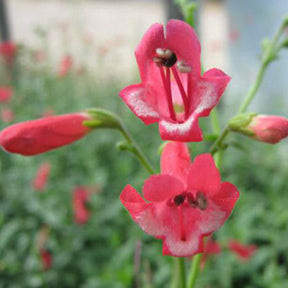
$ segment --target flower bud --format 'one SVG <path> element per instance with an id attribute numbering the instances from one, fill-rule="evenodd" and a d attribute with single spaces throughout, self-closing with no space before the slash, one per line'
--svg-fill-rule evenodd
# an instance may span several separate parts
<path id="1" fill-rule="evenodd" d="M 288 121 L 285 117 L 270 115 L 260 115 L 250 114 L 249 118 L 247 113 L 246 118 L 247 121 L 239 121 L 238 116 L 230 121 L 229 128 L 234 131 L 244 134 L 254 139 L 259 141 L 273 144 L 277 143 L 288 136 Z"/>
<path id="2" fill-rule="evenodd" d="M 247 128 L 252 131 L 254 132 L 253 138 L 259 141 L 265 142 L 273 144 L 277 143 L 288 136 L 288 121 L 285 117 L 277 116 L 261 115 L 257 115 L 259 116 L 254 117 L 251 122 L 248 126 Z"/>
<path id="3" fill-rule="evenodd" d="M 91 129 L 83 125 L 83 121 L 91 120 L 91 117 L 86 113 L 74 113 L 72 114 L 68 114 L 48 117 L 36 120 L 28 121 L 12 125 L 1 131 L 0 136 L 0 145 L 5 150 L 12 153 L 17 153 L 26 156 L 31 156 L 46 152 L 74 142 L 85 136 Z"/>

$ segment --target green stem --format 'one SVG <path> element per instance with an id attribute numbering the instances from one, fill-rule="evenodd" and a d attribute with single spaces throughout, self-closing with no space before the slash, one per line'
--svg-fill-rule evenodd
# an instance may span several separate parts
<path id="1" fill-rule="evenodd" d="M 126 139 L 128 146 L 130 146 L 129 151 L 133 153 L 138 159 L 139 161 L 146 169 L 150 174 L 156 174 L 155 170 L 153 168 L 144 154 L 134 140 L 128 131 L 125 127 L 123 123 L 121 123 L 120 127 L 120 131 L 125 139 Z"/>
<path id="2" fill-rule="evenodd" d="M 177 258 L 178 263 L 179 279 L 180 284 L 179 288 L 186 288 L 186 279 L 185 262 L 185 258 Z"/>
<path id="3" fill-rule="evenodd" d="M 188 288 L 194 288 L 195 286 L 196 280 L 199 273 L 200 265 L 202 257 L 202 254 L 196 254 L 198 255 L 194 256 L 193 261 L 191 267 L 190 273 L 188 281 Z"/>
<path id="4" fill-rule="evenodd" d="M 268 45 L 271 45 L 267 49 L 262 58 L 261 66 L 260 67 L 257 74 L 256 79 L 254 83 L 248 92 L 247 96 L 245 98 L 242 103 L 238 112 L 237 115 L 244 113 L 245 113 L 248 107 L 258 91 L 263 79 L 265 73 L 268 66 L 275 58 L 275 53 L 278 53 L 275 50 L 277 46 L 277 43 L 286 26 L 286 20 L 284 20 L 273 38 L 271 43 Z M 219 136 L 211 147 L 210 152 L 213 155 L 220 149 L 225 139 L 228 135 L 230 131 L 228 125 L 226 127 Z"/>
<path id="5" fill-rule="evenodd" d="M 215 107 L 212 111 L 210 115 L 211 119 L 212 129 L 213 127 L 213 133 L 218 134 L 222 131 L 221 130 L 219 123 L 217 112 L 217 107 Z"/>

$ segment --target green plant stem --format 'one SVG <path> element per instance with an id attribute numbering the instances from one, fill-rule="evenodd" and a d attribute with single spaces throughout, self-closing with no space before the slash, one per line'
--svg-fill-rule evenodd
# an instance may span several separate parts
<path id="1" fill-rule="evenodd" d="M 127 142 L 128 146 L 130 146 L 128 150 L 136 156 L 141 164 L 143 165 L 150 174 L 156 174 L 156 173 L 152 166 L 147 159 L 144 154 L 141 150 L 128 131 L 125 127 L 123 123 L 121 123 L 120 127 L 120 131 Z"/>
<path id="2" fill-rule="evenodd" d="M 261 65 L 259 69 L 254 83 L 249 90 L 247 95 L 243 101 L 238 112 L 236 116 L 240 114 L 245 113 L 248 107 L 258 91 L 263 79 L 265 73 L 269 64 L 274 60 L 276 51 L 275 50 L 277 47 L 277 43 L 286 26 L 285 20 L 283 21 L 269 46 L 263 55 Z M 228 135 L 230 131 L 228 125 L 226 127 L 218 137 L 210 149 L 210 153 L 213 155 L 220 149 L 225 139 Z"/>
<path id="3" fill-rule="evenodd" d="M 193 257 L 193 261 L 192 263 L 190 272 L 188 282 L 188 288 L 194 288 L 195 286 L 196 280 L 199 273 L 201 260 L 202 258 L 202 254 L 197 254 L 197 255 Z"/>
<path id="4" fill-rule="evenodd" d="M 177 258 L 179 275 L 179 288 L 185 288 L 187 287 L 186 280 L 186 275 L 185 262 L 185 258 Z"/>

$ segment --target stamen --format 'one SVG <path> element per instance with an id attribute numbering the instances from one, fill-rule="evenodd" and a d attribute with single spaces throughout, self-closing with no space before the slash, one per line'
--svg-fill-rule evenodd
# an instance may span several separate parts
<path id="1" fill-rule="evenodd" d="M 190 108 L 192 93 L 192 83 L 193 85 L 191 74 L 187 74 L 187 99 L 188 105 Z"/>
<path id="2" fill-rule="evenodd" d="M 156 48 L 156 53 L 158 57 L 154 57 L 153 60 L 156 64 L 157 66 L 161 64 L 166 67 L 171 67 L 177 62 L 177 58 L 176 54 L 169 49 Z"/>
<path id="3" fill-rule="evenodd" d="M 172 53 L 169 58 L 166 58 L 168 59 L 163 61 L 163 65 L 170 68 L 170 67 L 175 66 L 173 65 L 177 62 L 177 58 L 176 54 L 170 51 Z"/>
<path id="4" fill-rule="evenodd" d="M 159 66 L 159 68 L 163 84 L 164 88 L 166 93 L 165 93 L 168 106 L 170 116 L 172 120 L 176 121 L 176 117 L 173 106 L 171 91 L 170 80 L 170 73 L 168 67 L 168 73 L 166 72 L 168 74 L 167 77 L 165 77 L 165 75 L 164 70 L 162 66 Z M 169 80 L 168 78 L 169 76 Z M 168 82 L 168 86 L 167 84 Z"/>
<path id="5" fill-rule="evenodd" d="M 183 73 L 187 73 L 191 72 L 192 68 L 190 66 L 186 65 L 185 65 L 184 61 L 181 60 L 177 62 L 177 68 L 179 72 Z"/>
<path id="6" fill-rule="evenodd" d="M 175 67 L 172 67 L 172 71 L 174 75 L 176 81 L 181 95 L 185 110 L 185 117 L 187 118 L 189 115 L 189 110 L 188 99 L 185 91 L 180 78 L 177 71 Z"/>
<path id="7" fill-rule="evenodd" d="M 165 56 L 165 50 L 161 48 L 157 48 L 156 50 L 156 54 L 161 57 Z"/>
<path id="8" fill-rule="evenodd" d="M 197 192 L 196 200 L 198 205 L 201 211 L 202 209 L 202 211 L 206 210 L 208 204 L 206 196 L 205 197 L 204 193 L 201 192 Z"/>
<path id="9" fill-rule="evenodd" d="M 187 196 L 187 201 L 190 207 L 195 208 L 198 206 L 197 202 L 194 197 L 190 192 Z"/>
<path id="10" fill-rule="evenodd" d="M 174 204 L 177 206 L 179 206 L 184 203 L 185 199 L 185 196 L 183 195 L 178 195 L 176 196 L 175 196 L 173 200 L 174 200 Z"/>

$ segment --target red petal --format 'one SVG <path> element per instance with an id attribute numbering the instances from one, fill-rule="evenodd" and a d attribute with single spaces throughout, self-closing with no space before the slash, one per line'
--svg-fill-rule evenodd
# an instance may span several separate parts
<path id="1" fill-rule="evenodd" d="M 57 116 L 53 116 L 31 121 L 28 121 L 16 124 L 6 128 L 0 134 L 0 144 L 2 148 L 11 153 L 18 153 L 26 156 L 35 155 L 69 144 L 78 140 L 87 134 L 91 130 L 83 125 L 83 121 L 90 119 L 87 115 L 78 113 L 74 114 L 69 114 Z"/>
<path id="2" fill-rule="evenodd" d="M 193 111 L 193 114 L 197 114 L 199 116 L 208 116 L 210 112 L 218 103 L 220 98 L 224 92 L 231 78 L 219 69 L 214 68 L 206 72 L 203 76 L 199 78 L 197 82 L 194 90 L 192 96 L 191 110 Z"/>
<path id="3" fill-rule="evenodd" d="M 198 119 L 192 115 L 185 122 L 181 123 L 175 123 L 169 122 L 165 120 L 161 120 L 159 123 L 159 129 L 160 135 L 163 140 L 167 140 L 183 142 L 197 142 L 202 141 L 202 132 L 198 124 Z"/>
<path id="4" fill-rule="evenodd" d="M 233 209 L 239 197 L 239 193 L 236 186 L 229 182 L 223 182 L 225 183 L 221 183 L 221 187 L 219 191 L 219 192 L 212 196 L 213 202 L 214 202 L 220 207 L 224 210 L 226 210 L 227 216 L 228 217 Z"/>
<path id="5" fill-rule="evenodd" d="M 133 218 L 137 218 L 138 215 L 146 209 L 148 205 L 142 198 L 138 193 L 132 186 L 128 185 L 127 185 L 122 192 L 120 196 L 120 199 L 125 208 L 128 210 L 134 220 L 136 220 Z"/>
<path id="6" fill-rule="evenodd" d="M 188 148 L 186 144 L 178 142 L 170 142 L 166 144 L 161 157 L 161 173 L 171 175 L 180 179 L 185 183 L 186 183 L 188 172 L 189 167 L 191 163 L 190 158 L 190 156 Z"/>
<path id="7" fill-rule="evenodd" d="M 178 60 L 184 60 L 185 64 L 191 66 L 192 70 L 192 75 L 196 76 L 200 75 L 201 70 L 200 55 L 201 49 L 199 41 L 195 32 L 191 26 L 184 22 L 179 20 L 171 20 L 167 23 L 166 30 L 166 40 L 168 48 L 177 54 Z"/>
<path id="8" fill-rule="evenodd" d="M 157 48 L 165 48 L 166 46 L 165 42 L 164 35 L 163 25 L 159 24 L 160 23 L 155 23 L 148 29 L 142 38 L 135 52 L 135 54 L 138 65 L 140 71 L 140 75 L 143 83 L 149 82 L 150 80 L 154 82 L 151 73 L 152 71 L 157 71 L 158 77 L 161 81 L 159 72 L 157 67 L 153 61 L 153 57 L 155 57 Z"/>
<path id="9" fill-rule="evenodd" d="M 146 102 L 144 93 L 144 89 L 142 85 L 140 84 L 136 84 L 127 87 L 122 90 L 119 95 L 123 99 L 127 106 L 131 109 L 134 114 L 138 117 L 147 125 L 151 124 L 158 121 L 159 120 L 159 116 L 158 112 L 156 112 L 150 104 Z"/>
<path id="10" fill-rule="evenodd" d="M 149 201 L 156 202 L 163 201 L 167 200 L 176 195 L 180 194 L 184 192 L 184 186 L 183 182 L 172 176 L 168 175 L 154 175 L 145 181 L 143 189 L 143 194 L 145 198 Z"/>
<path id="11" fill-rule="evenodd" d="M 197 156 L 194 161 L 190 168 L 188 176 L 188 189 L 203 192 L 207 195 L 212 195 L 219 191 L 220 187 L 220 180 L 221 180 L 219 172 L 214 162 L 213 157 L 209 154 L 202 154 Z"/>

